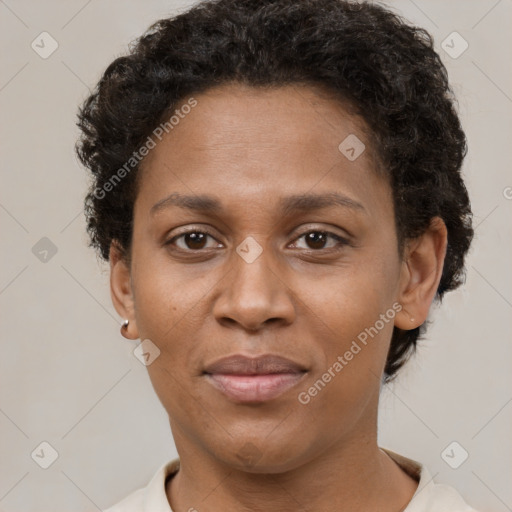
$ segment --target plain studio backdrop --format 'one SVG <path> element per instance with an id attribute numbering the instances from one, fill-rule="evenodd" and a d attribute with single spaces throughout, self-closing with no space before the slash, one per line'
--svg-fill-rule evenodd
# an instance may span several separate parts
<path id="1" fill-rule="evenodd" d="M 76 110 L 111 61 L 126 50 L 126 45 L 156 20 L 185 10 L 192 2 L 168 1 L 0 0 L 0 35 L 2 46 L 0 85 L 2 184 L 0 195 L 1 248 L 0 282 L 1 332 L 0 441 L 0 510 L 29 512 L 102 510 L 148 482 L 159 466 L 176 455 L 166 413 L 153 392 L 146 369 L 132 353 L 138 342 L 126 341 L 119 333 L 120 321 L 110 301 L 107 266 L 99 264 L 92 249 L 88 249 L 82 205 L 87 184 L 86 175 L 74 155 Z M 431 309 L 432 325 L 415 358 L 405 368 L 397 381 L 382 392 L 378 444 L 425 463 L 436 480 L 453 486 L 476 508 L 501 512 L 512 510 L 511 466 L 512 360 L 510 337 L 512 299 L 511 274 L 512 207 L 511 142 L 512 91 L 511 86 L 512 4 L 510 0 L 433 1 L 399 0 L 387 4 L 414 23 L 427 29 L 434 37 L 456 93 L 470 151 L 463 167 L 474 213 L 475 239 L 467 261 L 467 279 L 464 288 L 447 294 L 442 306 Z"/>

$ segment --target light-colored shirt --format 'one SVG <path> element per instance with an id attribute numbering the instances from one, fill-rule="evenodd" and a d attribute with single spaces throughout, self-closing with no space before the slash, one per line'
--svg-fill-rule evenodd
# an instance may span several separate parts
<path id="1" fill-rule="evenodd" d="M 418 487 L 407 507 L 403 512 L 478 512 L 468 505 L 454 488 L 444 484 L 435 483 L 426 467 L 419 463 L 389 450 L 382 448 L 403 470 L 418 482 Z M 118 503 L 103 512 L 173 512 L 169 504 L 166 494 L 166 480 L 176 474 L 179 469 L 179 459 L 175 459 L 161 466 L 146 487 L 134 491 Z"/>

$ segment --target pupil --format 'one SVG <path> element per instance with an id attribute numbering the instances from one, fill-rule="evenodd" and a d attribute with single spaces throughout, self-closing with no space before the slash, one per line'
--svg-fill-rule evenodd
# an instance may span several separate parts
<path id="1" fill-rule="evenodd" d="M 206 235 L 203 233 L 189 233 L 185 235 L 185 240 L 188 247 L 192 249 L 199 249 L 203 247 L 206 239 Z"/>
<path id="2" fill-rule="evenodd" d="M 316 232 L 312 232 L 307 235 L 307 242 L 309 246 L 315 249 L 321 249 L 325 245 L 326 239 L 325 235 L 324 233 Z"/>

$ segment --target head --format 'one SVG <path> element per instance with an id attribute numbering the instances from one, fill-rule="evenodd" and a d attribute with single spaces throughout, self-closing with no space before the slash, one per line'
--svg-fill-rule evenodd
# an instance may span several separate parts
<path id="1" fill-rule="evenodd" d="M 178 16 L 157 22 L 131 47 L 130 53 L 113 61 L 80 111 L 78 155 L 94 176 L 85 204 L 91 243 L 110 264 L 112 299 L 119 314 L 129 320 L 128 337 L 151 340 L 161 353 L 147 368 L 156 392 L 168 412 L 173 430 L 207 451 L 236 461 L 244 446 L 259 446 L 273 432 L 259 470 L 289 468 L 339 440 L 374 429 L 380 384 L 391 381 L 412 353 L 424 332 L 431 303 L 462 283 L 465 258 L 472 236 L 470 204 L 460 173 L 466 145 L 444 68 L 427 33 L 377 5 L 332 0 L 220 0 L 200 4 Z M 305 372 L 297 388 L 257 407 L 233 402 L 205 382 L 205 367 L 222 357 L 242 353 L 248 356 L 273 354 L 294 360 Z"/>

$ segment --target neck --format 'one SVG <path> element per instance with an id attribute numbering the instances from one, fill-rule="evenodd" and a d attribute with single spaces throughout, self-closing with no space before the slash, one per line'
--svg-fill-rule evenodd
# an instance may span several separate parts
<path id="1" fill-rule="evenodd" d="M 397 512 L 405 509 L 417 487 L 417 482 L 409 476 L 386 454 L 378 448 L 376 437 L 371 438 L 358 436 L 350 441 L 345 440 L 338 445 L 290 470 L 278 473 L 246 471 L 235 469 L 204 452 L 197 451 L 192 443 L 185 448 L 178 440 L 184 441 L 182 437 L 175 435 L 176 445 L 182 447 L 177 452 L 187 454 L 180 457 L 180 471 L 167 483 L 166 494 L 174 512 L 217 512 L 221 510 L 280 512 L 295 512 L 300 509 L 322 511 L 333 510 L 357 512 Z"/>

